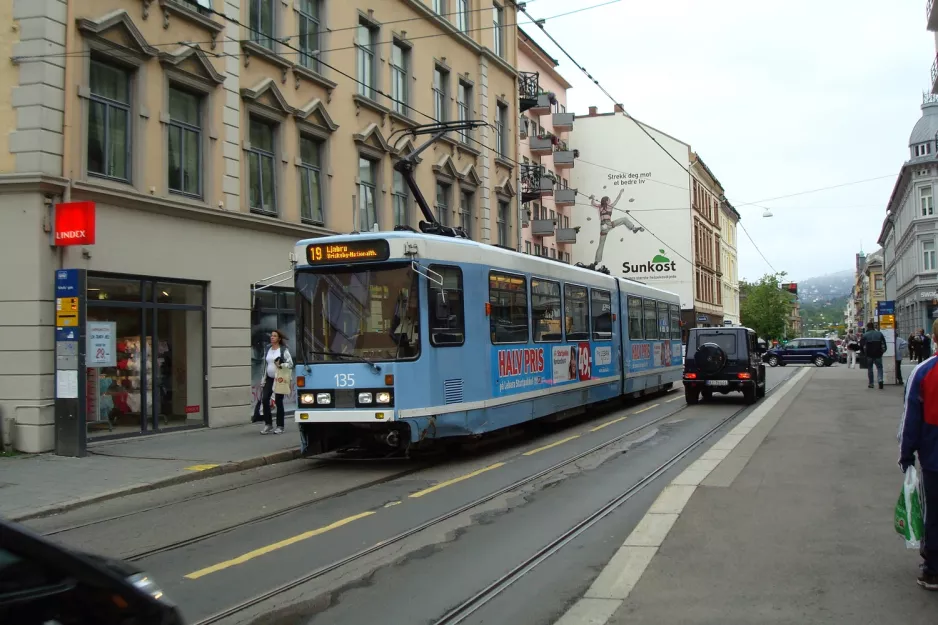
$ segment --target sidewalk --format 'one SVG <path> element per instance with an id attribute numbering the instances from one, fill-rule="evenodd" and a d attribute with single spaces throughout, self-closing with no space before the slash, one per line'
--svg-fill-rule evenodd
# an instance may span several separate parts
<path id="1" fill-rule="evenodd" d="M 261 436 L 259 424 L 195 430 L 88 444 L 89 455 L 81 459 L 45 454 L 0 458 L 0 516 L 14 520 L 44 515 L 115 497 L 294 459 L 300 455 L 297 430 L 288 423 L 284 435 Z"/>
<path id="2" fill-rule="evenodd" d="M 938 595 L 917 587 L 919 552 L 907 549 L 893 528 L 893 512 L 901 487 L 896 435 L 902 408 L 902 387 L 892 385 L 882 390 L 866 388 L 866 372 L 837 367 L 807 370 L 782 397 L 769 396 L 760 415 L 757 409 L 668 487 L 646 516 L 580 602 L 558 622 L 565 624 L 741 624 L 813 623 L 930 625 L 938 622 Z M 641 528 L 659 527 L 656 540 L 635 540 Z"/>

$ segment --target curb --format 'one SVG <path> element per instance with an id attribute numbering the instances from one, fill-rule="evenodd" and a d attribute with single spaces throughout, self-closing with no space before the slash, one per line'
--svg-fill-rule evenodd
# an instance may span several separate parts
<path id="1" fill-rule="evenodd" d="M 150 482 L 133 485 L 37 509 L 31 512 L 6 519 L 13 522 L 21 522 L 54 515 L 116 498 L 150 491 L 236 472 L 291 461 L 301 457 L 300 449 L 290 449 L 244 460 L 225 463 L 202 471 L 189 472 Z"/>

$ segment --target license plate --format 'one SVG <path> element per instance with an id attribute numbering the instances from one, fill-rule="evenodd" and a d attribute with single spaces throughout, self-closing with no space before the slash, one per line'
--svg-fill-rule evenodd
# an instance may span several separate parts
<path id="1" fill-rule="evenodd" d="M 705 385 L 712 386 L 728 386 L 728 381 L 726 380 L 707 380 Z"/>

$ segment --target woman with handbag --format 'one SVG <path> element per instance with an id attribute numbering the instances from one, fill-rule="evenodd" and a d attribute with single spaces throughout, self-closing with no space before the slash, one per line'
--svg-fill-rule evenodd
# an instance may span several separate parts
<path id="1" fill-rule="evenodd" d="M 282 434 L 284 426 L 284 410 L 283 399 L 285 394 L 289 394 L 292 381 L 293 360 L 285 344 L 285 338 L 282 332 L 274 329 L 271 333 L 271 342 L 265 354 L 266 367 L 262 399 L 265 427 L 261 430 L 261 434 Z M 275 398 L 277 425 L 273 428 L 270 402 L 272 394 Z"/>

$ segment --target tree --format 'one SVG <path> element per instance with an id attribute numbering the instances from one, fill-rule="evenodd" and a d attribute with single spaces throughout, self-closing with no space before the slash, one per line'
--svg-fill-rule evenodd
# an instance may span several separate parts
<path id="1" fill-rule="evenodd" d="M 755 330 L 758 336 L 767 340 L 784 338 L 786 328 L 786 323 L 791 310 L 791 304 L 792 296 L 781 289 L 780 282 L 786 273 L 782 272 L 777 274 L 767 274 L 758 281 L 753 283 L 742 282 L 740 286 L 740 307 L 741 323 Z"/>

